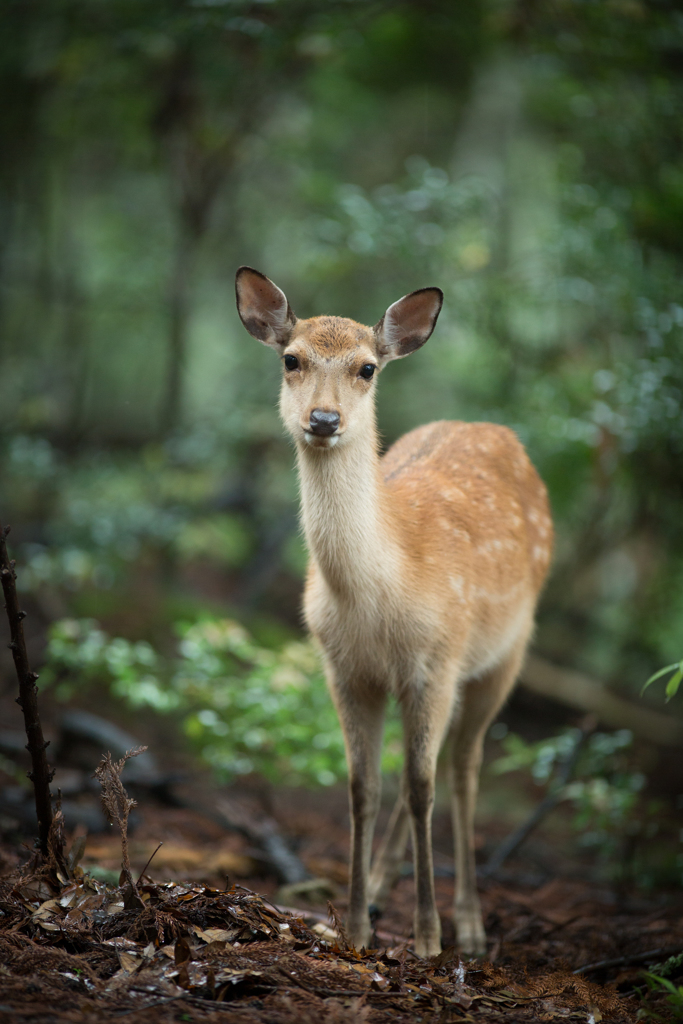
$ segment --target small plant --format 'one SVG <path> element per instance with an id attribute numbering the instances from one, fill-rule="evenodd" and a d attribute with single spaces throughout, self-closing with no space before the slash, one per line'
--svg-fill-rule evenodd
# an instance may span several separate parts
<path id="1" fill-rule="evenodd" d="M 661 1021 L 670 1020 L 683 1020 L 683 986 L 675 984 L 667 978 L 650 972 L 645 972 L 644 976 L 650 993 L 654 995 L 666 995 L 665 1003 L 668 1011 L 666 1018 L 649 1009 L 639 1012 L 639 1016 Z"/>
<path id="2" fill-rule="evenodd" d="M 647 680 L 642 689 L 641 696 L 647 687 L 655 681 L 671 673 L 673 673 L 667 683 L 665 690 L 665 698 L 667 702 L 675 696 L 683 679 L 683 659 L 679 663 L 675 663 L 665 667 L 656 672 Z"/>
<path id="3" fill-rule="evenodd" d="M 137 895 L 135 882 L 132 875 L 128 843 L 128 820 L 130 811 L 137 806 L 136 801 L 129 797 L 121 781 L 121 774 L 127 760 L 146 751 L 147 747 L 143 746 L 126 752 L 123 758 L 118 761 L 113 761 L 110 753 L 104 755 L 95 771 L 95 776 L 100 783 L 102 805 L 109 822 L 116 825 L 120 832 L 122 851 L 122 867 L 120 884 L 126 884 L 133 894 Z"/>

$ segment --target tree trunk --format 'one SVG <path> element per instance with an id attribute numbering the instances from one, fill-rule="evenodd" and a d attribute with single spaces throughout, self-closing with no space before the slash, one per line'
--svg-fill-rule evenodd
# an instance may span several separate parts
<path id="1" fill-rule="evenodd" d="M 183 386 L 187 357 L 190 295 L 190 280 L 195 254 L 197 239 L 185 226 L 181 226 L 178 233 L 178 238 L 169 287 L 169 321 L 168 350 L 164 393 L 162 397 L 160 424 L 161 433 L 164 437 L 178 428 L 182 418 Z"/>

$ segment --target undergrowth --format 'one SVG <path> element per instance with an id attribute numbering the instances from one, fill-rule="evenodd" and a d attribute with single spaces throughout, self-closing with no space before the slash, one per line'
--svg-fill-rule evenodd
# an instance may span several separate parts
<path id="1" fill-rule="evenodd" d="M 176 715 L 193 748 L 223 779 L 256 772 L 273 783 L 331 785 L 347 775 L 341 729 L 321 671 L 319 659 L 312 642 L 291 642 L 274 651 L 259 645 L 243 627 L 230 619 L 206 620 L 177 626 L 179 639 L 177 658 L 163 658 L 149 643 L 109 637 L 93 620 L 66 619 L 53 624 L 42 679 L 54 685 L 58 699 L 68 700 L 91 687 L 104 685 L 132 709 L 144 707 Z M 388 718 L 382 766 L 387 773 L 399 771 L 401 763 L 400 724 L 394 711 Z"/>

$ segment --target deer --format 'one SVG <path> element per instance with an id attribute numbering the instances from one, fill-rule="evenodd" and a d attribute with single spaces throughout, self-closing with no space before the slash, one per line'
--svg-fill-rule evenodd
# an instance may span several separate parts
<path id="1" fill-rule="evenodd" d="M 438 287 L 423 287 L 393 302 L 373 328 L 339 316 L 296 318 L 283 291 L 261 272 L 243 265 L 236 273 L 237 312 L 247 332 L 279 355 L 283 369 L 279 411 L 294 444 L 300 484 L 302 526 L 310 557 L 304 589 L 303 619 L 321 649 L 327 684 L 342 727 L 348 768 L 351 832 L 347 936 L 355 948 L 370 947 L 375 917 L 385 910 L 411 837 L 415 885 L 414 950 L 419 958 L 441 952 L 441 926 L 435 899 L 431 829 L 437 757 L 447 739 L 456 875 L 453 915 L 459 949 L 468 957 L 485 953 L 486 939 L 476 881 L 474 818 L 485 733 L 518 678 L 534 626 L 536 605 L 549 568 L 554 533 L 546 489 L 514 431 L 498 424 L 438 421 L 413 429 L 381 455 L 375 408 L 376 382 L 388 363 L 414 353 L 430 338 L 442 307 L 443 293 Z M 404 758 L 399 797 L 372 865 L 372 846 L 381 793 L 380 761 L 385 708 L 389 694 L 395 695 L 402 717 Z"/>

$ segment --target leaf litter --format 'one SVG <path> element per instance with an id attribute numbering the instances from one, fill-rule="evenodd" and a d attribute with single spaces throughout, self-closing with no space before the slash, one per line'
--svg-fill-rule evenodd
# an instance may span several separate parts
<path id="1" fill-rule="evenodd" d="M 144 871 L 136 881 L 131 867 L 127 840 L 127 813 L 132 805 L 119 779 L 124 760 L 104 759 L 97 774 L 103 786 L 103 804 L 120 830 L 123 868 L 117 886 L 92 877 L 79 866 L 86 847 L 82 837 L 76 838 L 67 857 L 53 855 L 43 866 L 34 861 L 0 881 L 0 1021 L 109 1022 L 226 1021 L 236 1024 L 351 1024 L 406 1024 L 493 1021 L 636 1021 L 642 1002 L 633 992 L 640 966 L 630 966 L 628 955 L 614 958 L 611 969 L 584 967 L 598 945 L 605 911 L 593 893 L 557 879 L 530 891 L 489 880 L 482 889 L 493 945 L 488 959 L 463 961 L 453 945 L 428 960 L 415 957 L 410 938 L 379 931 L 372 950 L 350 948 L 340 912 L 328 903 L 329 919 L 309 911 L 282 908 L 243 886 L 154 880 Z M 613 913 L 607 929 L 615 934 L 611 950 L 629 954 L 638 965 L 640 949 L 670 943 L 683 946 L 681 923 L 660 913 L 627 924 Z"/>
<path id="2" fill-rule="evenodd" d="M 142 881 L 137 885 L 141 906 L 126 906 L 128 885 L 109 886 L 74 869 L 74 875 L 51 893 L 42 877 L 21 876 L 0 882 L 2 921 L 0 940 L 1 1016 L 15 1014 L 45 1021 L 112 1021 L 123 1016 L 147 1021 L 224 1019 L 226 1009 L 235 1022 L 382 1021 L 460 1021 L 502 1018 L 528 1020 L 558 1016 L 585 1021 L 590 1010 L 617 1019 L 630 1019 L 619 995 L 565 969 L 534 979 L 483 960 L 463 963 L 452 946 L 437 957 L 421 961 L 412 954 L 407 941 L 393 948 L 356 951 L 343 940 L 324 939 L 300 917 L 283 913 L 258 894 L 234 885 L 224 890 L 201 885 Z"/>

